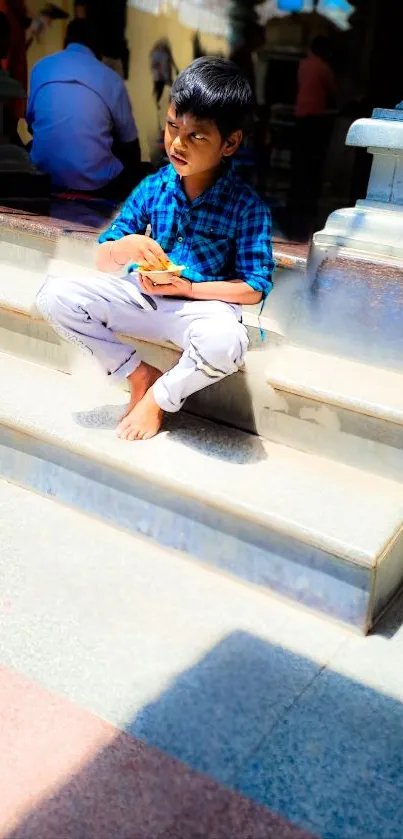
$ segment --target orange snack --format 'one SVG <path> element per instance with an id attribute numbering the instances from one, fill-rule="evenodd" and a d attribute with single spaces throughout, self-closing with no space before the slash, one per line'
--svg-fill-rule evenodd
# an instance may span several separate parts
<path id="1" fill-rule="evenodd" d="M 157 271 L 169 271 L 174 273 L 178 266 L 174 265 L 169 258 L 165 259 L 160 259 L 161 268 L 156 268 L 146 263 L 139 265 L 139 273 L 145 273 Z"/>

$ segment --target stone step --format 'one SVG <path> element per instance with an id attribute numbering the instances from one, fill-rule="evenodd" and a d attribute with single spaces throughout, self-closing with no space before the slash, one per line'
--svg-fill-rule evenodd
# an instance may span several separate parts
<path id="1" fill-rule="evenodd" d="M 265 380 L 275 390 L 277 405 L 265 412 L 265 418 L 259 425 L 260 432 L 273 440 L 349 464 L 365 471 L 403 482 L 403 375 L 391 370 L 383 369 L 326 354 L 319 353 L 285 343 L 281 346 L 275 347 L 265 353 Z"/>
<path id="2" fill-rule="evenodd" d="M 369 481 L 361 471 L 184 414 L 169 418 L 165 431 L 147 443 L 124 443 L 113 432 L 126 395 L 95 377 L 69 376 L 4 354 L 0 359 L 1 421 L 0 472 L 5 478 L 73 506 L 125 529 L 151 537 L 161 544 L 220 568 L 360 630 L 366 632 L 401 586 L 403 575 L 403 489 L 398 483 L 376 477 Z"/>
<path id="3" fill-rule="evenodd" d="M 186 408 L 192 413 L 232 425 L 275 441 L 341 461 L 372 473 L 399 481 L 403 479 L 403 376 L 397 372 L 385 370 L 327 354 L 323 354 L 289 344 L 281 334 L 274 319 L 263 318 L 267 336 L 262 342 L 257 314 L 246 310 L 245 316 L 250 338 L 250 346 L 244 370 L 190 399 Z M 70 374 L 82 364 L 82 356 L 77 350 L 61 340 L 43 320 L 35 308 L 35 298 L 44 276 L 25 267 L 11 266 L 0 276 L 0 350 Z M 172 345 L 137 342 L 146 361 L 166 370 L 178 359 L 179 350 Z M 71 263 L 55 259 L 49 264 L 55 273 L 71 272 Z M 82 268 L 74 269 L 91 277 L 94 272 Z"/>
<path id="4" fill-rule="evenodd" d="M 57 276 L 72 276 L 72 264 L 63 259 L 53 258 L 46 263 L 46 271 L 34 270 L 28 265 L 22 266 L 18 264 L 14 265 L 0 262 L 2 267 L 0 279 L 0 310 L 2 314 L 8 312 L 30 317 L 37 321 L 43 319 L 35 307 L 36 296 L 47 275 L 51 274 Z M 251 347 L 261 349 L 270 341 L 283 339 L 283 334 L 275 319 L 264 313 L 260 315 L 261 305 L 254 306 L 247 306 L 244 310 L 243 319 L 248 329 Z M 96 280 L 97 272 L 92 269 L 74 263 L 74 276 L 86 276 L 89 281 Z"/>
<path id="5" fill-rule="evenodd" d="M 6 269 L 3 264 L 0 279 L 0 350 L 66 372 L 71 372 L 80 365 L 82 356 L 76 349 L 59 338 L 50 326 L 43 321 L 35 306 L 35 298 L 44 280 L 44 272 L 32 271 L 29 267 L 9 264 Z M 189 400 L 188 409 L 195 413 L 210 418 L 226 421 L 230 418 L 233 424 L 250 432 L 257 431 L 256 419 L 262 412 L 268 389 L 263 377 L 260 373 L 263 347 L 283 341 L 283 337 L 277 330 L 276 323 L 267 318 L 260 319 L 257 311 L 253 311 L 253 307 L 248 307 L 244 317 L 249 332 L 250 346 L 246 367 L 247 375 L 244 370 Z M 142 341 L 135 341 L 145 360 L 164 370 L 175 364 L 181 352 L 172 344 L 154 344 Z M 47 271 L 60 276 L 71 273 L 71 263 L 57 258 L 49 260 Z M 74 265 L 74 273 L 85 274 L 89 282 L 97 276 L 95 271 Z M 261 335 L 262 324 L 266 330 L 264 341 Z M 134 340 L 126 336 L 125 340 Z"/>
<path id="6" fill-rule="evenodd" d="M 395 262 L 371 261 L 355 251 L 353 259 L 347 249 L 336 247 L 324 250 L 317 246 L 312 249 L 307 263 L 307 248 L 274 241 L 274 254 L 277 265 L 274 289 L 265 305 L 261 322 L 267 333 L 267 340 L 272 340 L 273 335 L 296 345 L 327 354 L 334 355 L 380 368 L 393 369 L 403 374 L 403 333 L 401 329 L 403 302 L 402 268 Z M 60 261 L 85 268 L 93 267 L 96 244 L 96 234 L 87 228 L 82 230 L 76 225 L 41 218 L 4 215 L 0 210 L 0 262 L 5 275 L 10 267 L 19 267 L 38 272 L 42 276 L 48 271 L 51 260 Z M 260 341 L 258 317 L 259 306 L 253 311 L 245 310 L 245 320 L 255 338 Z"/>
<path id="7" fill-rule="evenodd" d="M 7 227 L 0 207 L 0 261 L 6 289 L 16 282 L 17 288 L 23 281 L 23 273 L 27 270 L 26 292 L 22 292 L 22 304 L 25 311 L 24 298 L 31 305 L 35 296 L 30 290 L 36 283 L 42 282 L 46 274 L 70 272 L 73 265 L 75 274 L 93 272 L 97 244 L 96 237 L 87 233 L 80 236 L 74 230 L 70 236 L 65 229 L 62 235 L 56 235 L 49 225 L 48 236 L 46 225 L 40 224 L 36 225 L 32 219 L 29 220 L 29 231 Z M 270 306 L 265 306 L 261 313 L 261 305 L 245 307 L 244 318 L 254 341 L 262 343 L 262 330 L 280 336 L 284 336 L 296 291 L 300 286 L 306 263 L 306 257 L 289 254 L 283 250 L 284 246 L 280 243 L 275 250 L 276 268 L 276 282 L 274 291 L 270 295 Z M 293 248 L 298 250 L 298 246 L 288 246 L 288 251 Z M 277 282 L 281 276 L 282 283 Z"/>

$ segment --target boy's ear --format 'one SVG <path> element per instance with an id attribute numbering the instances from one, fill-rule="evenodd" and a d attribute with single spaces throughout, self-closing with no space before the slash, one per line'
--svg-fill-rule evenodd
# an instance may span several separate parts
<path id="1" fill-rule="evenodd" d="M 229 157 L 235 154 L 241 144 L 243 137 L 243 133 L 241 129 L 235 131 L 224 140 L 223 155 L 225 157 Z"/>

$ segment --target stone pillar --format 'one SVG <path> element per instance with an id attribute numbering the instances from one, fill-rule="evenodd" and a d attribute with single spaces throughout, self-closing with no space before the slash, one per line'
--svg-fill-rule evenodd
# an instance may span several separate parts
<path id="1" fill-rule="evenodd" d="M 374 157 L 366 198 L 359 200 L 355 207 L 337 210 L 330 215 L 323 230 L 314 235 L 306 275 L 299 287 L 299 296 L 289 331 L 292 341 L 334 355 L 347 357 L 363 363 L 396 370 L 403 373 L 403 111 L 399 106 L 393 110 L 376 109 L 371 119 L 360 119 L 351 126 L 347 136 L 347 144 L 367 149 Z"/>
<path id="2" fill-rule="evenodd" d="M 345 250 L 374 259 L 381 258 L 401 261 L 403 257 L 403 103 L 393 110 L 375 109 L 371 118 L 357 120 L 350 128 L 346 141 L 347 145 L 367 148 L 369 153 L 373 155 L 373 161 L 366 198 L 358 201 L 355 207 L 338 210 L 330 215 L 324 229 L 313 236 L 313 253 L 319 257 L 330 249 Z"/>

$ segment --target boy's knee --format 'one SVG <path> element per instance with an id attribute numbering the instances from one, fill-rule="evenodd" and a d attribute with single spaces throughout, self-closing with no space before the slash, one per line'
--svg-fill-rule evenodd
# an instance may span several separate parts
<path id="1" fill-rule="evenodd" d="M 217 370 L 225 375 L 236 371 L 243 364 L 248 344 L 248 339 L 246 331 L 242 324 L 234 320 L 234 323 L 222 324 L 217 329 L 217 324 L 205 325 L 196 329 L 191 337 L 191 343 L 203 360 Z"/>
<path id="2" fill-rule="evenodd" d="M 72 284 L 70 280 L 54 277 L 48 277 L 44 284 L 39 291 L 36 298 L 36 306 L 38 310 L 46 320 L 52 320 L 56 319 L 58 313 L 65 307 L 70 295 L 69 288 Z"/>
<path id="3" fill-rule="evenodd" d="M 60 279 L 58 282 L 54 277 L 49 277 L 43 284 L 36 297 L 36 307 L 45 319 L 48 319 L 53 311 L 58 302 L 58 292 L 60 285 Z"/>

